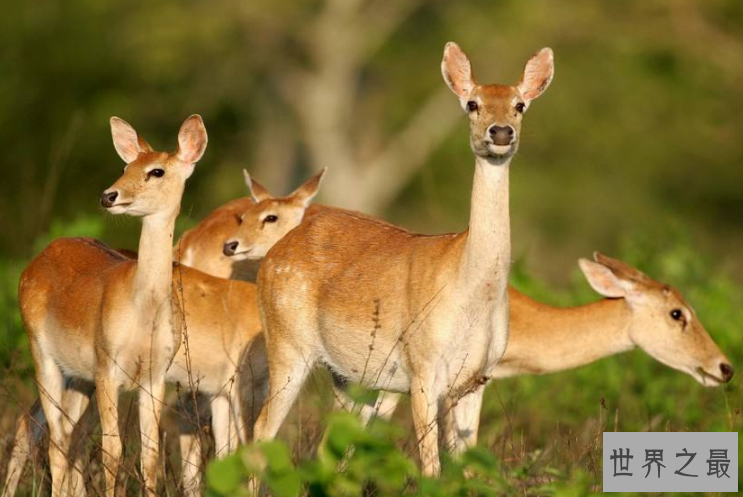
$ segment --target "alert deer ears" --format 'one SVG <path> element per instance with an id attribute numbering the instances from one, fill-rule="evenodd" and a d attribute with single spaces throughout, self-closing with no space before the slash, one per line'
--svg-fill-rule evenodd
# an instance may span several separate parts
<path id="1" fill-rule="evenodd" d="M 143 138 L 139 137 L 135 129 L 129 123 L 115 116 L 110 118 L 110 124 L 114 147 L 123 161 L 128 164 L 135 161 L 140 153 L 145 153 L 154 151 L 151 147 Z"/>
<path id="2" fill-rule="evenodd" d="M 207 146 L 208 138 L 206 130 L 201 116 L 194 114 L 187 118 L 182 125 L 179 131 L 178 138 L 178 149 L 177 156 L 179 160 L 187 164 L 193 164 L 199 161 L 202 157 Z"/>
<path id="3" fill-rule="evenodd" d="M 246 185 L 254 201 L 258 203 L 264 200 L 273 198 L 270 192 L 261 184 L 253 178 L 252 179 L 250 175 L 246 169 L 243 169 L 243 174 Z"/>
<path id="4" fill-rule="evenodd" d="M 327 166 L 319 173 L 312 177 L 289 195 L 289 197 L 299 201 L 306 209 L 317 194 L 319 190 L 324 176 L 327 170 Z"/>
<path id="5" fill-rule="evenodd" d="M 471 93 L 477 85 L 471 66 L 470 60 L 460 47 L 455 42 L 448 42 L 445 47 L 441 67 L 442 75 L 447 85 L 451 90 L 459 99 L 462 106 L 464 108 Z"/>
<path id="6" fill-rule="evenodd" d="M 547 88 L 553 79 L 554 73 L 554 57 L 551 48 L 543 48 L 534 54 L 527 63 L 517 88 L 524 99 L 526 104 L 539 97 Z"/>
<path id="7" fill-rule="evenodd" d="M 581 258 L 579 261 L 579 265 L 586 278 L 593 289 L 600 294 L 606 297 L 615 298 L 622 298 L 627 296 L 631 288 L 631 284 L 621 279 L 614 274 L 611 269 L 599 263 L 594 262 L 587 259 Z"/>

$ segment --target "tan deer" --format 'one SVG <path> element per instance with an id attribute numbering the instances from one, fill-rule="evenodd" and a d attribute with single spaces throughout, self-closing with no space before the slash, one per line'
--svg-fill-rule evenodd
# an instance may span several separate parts
<path id="1" fill-rule="evenodd" d="M 492 370 L 489 376 L 497 379 L 529 374 L 544 374 L 571 369 L 638 347 L 660 362 L 690 375 L 704 386 L 713 387 L 731 381 L 734 369 L 700 322 L 692 308 L 673 287 L 659 283 L 633 267 L 618 260 L 596 253 L 593 261 L 580 259 L 580 267 L 591 286 L 606 298 L 597 302 L 572 308 L 556 308 L 536 301 L 510 287 L 510 332 L 508 346 L 502 359 Z M 462 412 L 455 416 L 444 408 L 445 430 L 443 441 L 457 452 L 476 444 L 479 420 L 479 409 Z M 399 400 L 399 394 L 383 393 L 375 406 L 359 406 L 365 423 L 377 412 L 383 417 L 390 418 Z M 354 409 L 354 405 L 341 392 L 336 396 L 338 407 Z"/>
<path id="2" fill-rule="evenodd" d="M 76 238 L 55 240 L 28 265 L 21 276 L 18 295 L 22 318 L 28 333 L 41 400 L 50 431 L 50 459 L 53 495 L 66 494 L 78 480 L 64 481 L 68 471 L 68 450 L 72 430 L 87 402 L 87 397 L 78 391 L 66 387 L 65 377 L 94 381 L 103 431 L 103 459 L 107 495 L 113 495 L 122 447 L 118 432 L 118 397 L 120 389 L 138 390 L 142 456 L 142 473 L 147 495 L 155 495 L 157 482 L 159 421 L 165 384 L 164 375 L 180 345 L 180 316 L 172 287 L 172 244 L 174 227 L 186 181 L 206 149 L 207 136 L 201 117 L 193 115 L 184 122 L 178 135 L 178 151 L 172 154 L 156 152 L 123 119 L 111 118 L 111 127 L 115 148 L 127 165 L 121 178 L 101 195 L 101 204 L 112 214 L 126 214 L 143 218 L 138 262 L 125 258 L 96 240 Z"/>
<path id="3" fill-rule="evenodd" d="M 195 372 L 199 379 L 199 391 L 210 399 L 217 457 L 234 451 L 238 442 L 251 439 L 254 417 L 264 400 L 267 372 L 254 283 L 213 277 L 184 268 L 183 288 L 193 293 L 205 291 L 190 273 L 200 274 L 214 286 L 214 291 L 208 294 L 218 299 L 229 294 L 229 303 L 205 303 L 203 295 L 185 296 L 184 303 L 191 345 L 187 356 L 184 346 L 166 375 L 167 382 L 185 384 Z M 203 223 L 185 234 L 174 250 L 185 254 L 189 263 L 207 270 L 220 270 L 221 274 L 244 275 L 243 271 L 229 270 L 228 263 L 262 259 L 273 244 L 302 221 L 312 199 L 318 193 L 325 170 L 310 179 L 285 198 L 276 198 L 245 172 L 245 178 L 252 195 L 244 210 L 236 214 L 232 210 L 237 202 L 233 201 L 211 213 Z M 200 463 L 202 459 L 202 448 L 188 426 L 181 426 L 182 479 L 188 495 L 198 494 L 201 482 Z M 236 242 L 224 243 L 238 235 L 243 240 L 252 240 L 249 257 L 235 253 Z M 217 401 L 224 402 L 217 412 Z M 234 382 L 234 387 L 224 388 Z"/>
<path id="4" fill-rule="evenodd" d="M 455 43 L 446 45 L 441 73 L 469 116 L 471 147 L 476 156 L 469 229 L 463 233 L 432 236 L 414 234 L 393 225 L 332 208 L 311 217 L 280 240 L 265 257 L 258 275 L 258 295 L 270 369 L 269 397 L 253 429 L 257 440 L 274 438 L 314 364 L 325 364 L 337 378 L 377 389 L 410 392 L 414 423 L 424 474 L 435 475 L 439 472 L 437 417 L 439 403 L 449 396 L 461 397 L 460 405 L 468 403 L 470 385 L 489 373 L 505 351 L 508 334 L 507 281 L 510 261 L 509 164 L 518 146 L 523 111 L 548 87 L 553 75 L 552 51 L 545 48 L 529 59 L 519 85 L 478 85 L 467 57 Z"/>
<path id="5" fill-rule="evenodd" d="M 199 400 L 206 400 L 211 416 L 217 457 L 227 454 L 236 448 L 238 440 L 247 441 L 252 429 L 253 411 L 261 406 L 263 392 L 261 388 L 267 374 L 262 346 L 254 284 L 223 279 L 180 265 L 172 278 L 184 310 L 184 341 L 166 375 L 166 381 L 199 392 Z M 261 258 L 276 241 L 303 218 L 303 214 L 320 187 L 324 171 L 309 180 L 287 197 L 275 198 L 244 173 L 253 196 L 231 202 L 217 209 L 195 228 L 186 233 L 176 245 L 174 252 L 187 254 L 190 263 L 206 270 L 221 270 L 223 274 L 236 274 L 228 266 L 233 261 L 223 254 L 224 240 L 237 234 L 243 239 L 256 241 L 251 253 L 254 258 Z M 32 419 L 25 416 L 20 419 L 16 431 L 16 442 L 9 465 L 3 496 L 14 494 L 27 457 L 38 443 L 46 421 L 38 406 L 32 412 Z M 193 419 L 183 417 L 181 424 L 182 479 L 186 494 L 198 495 L 200 484 L 201 447 L 193 432 Z M 91 257 L 115 257 L 110 249 L 91 245 Z M 76 490 L 77 495 L 84 495 L 84 488 L 81 483 Z M 90 434 L 95 426 L 88 426 L 82 430 Z M 62 411 L 70 409 L 63 400 Z M 185 393 L 186 401 L 190 400 L 191 394 Z M 265 220 L 268 215 L 275 219 Z M 89 425 L 96 421 L 90 418 Z"/>

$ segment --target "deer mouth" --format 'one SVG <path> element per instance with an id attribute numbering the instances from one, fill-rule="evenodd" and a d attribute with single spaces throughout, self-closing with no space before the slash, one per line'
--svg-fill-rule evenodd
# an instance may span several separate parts
<path id="1" fill-rule="evenodd" d="M 133 202 L 121 202 L 107 207 L 106 208 L 107 211 L 112 214 L 121 214 L 126 212 L 128 208 L 132 205 Z"/>
<path id="2" fill-rule="evenodd" d="M 505 145 L 498 144 L 490 140 L 485 140 L 484 145 L 487 151 L 489 156 L 499 160 L 504 160 L 509 158 L 513 156 L 516 152 L 517 146 L 515 141 Z"/>
<path id="3" fill-rule="evenodd" d="M 245 250 L 238 252 L 236 252 L 228 257 L 233 260 L 236 261 L 241 261 L 246 260 L 250 258 L 250 254 L 253 250 L 252 247 Z"/>
<path id="4" fill-rule="evenodd" d="M 698 376 L 701 383 L 705 386 L 716 387 L 726 382 L 722 379 L 708 372 L 702 367 L 697 367 L 694 371 Z M 709 380 L 711 384 L 707 384 Z"/>

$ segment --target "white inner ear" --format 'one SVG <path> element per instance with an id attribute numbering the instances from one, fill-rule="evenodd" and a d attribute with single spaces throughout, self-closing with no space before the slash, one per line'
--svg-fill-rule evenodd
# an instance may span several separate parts
<path id="1" fill-rule="evenodd" d="M 631 290 L 631 285 L 618 277 L 608 268 L 600 264 L 589 261 L 585 259 L 580 259 L 579 264 L 588 282 L 593 289 L 602 295 L 612 298 L 618 298 L 627 297 Z"/>
<path id="2" fill-rule="evenodd" d="M 551 51 L 547 52 L 543 49 L 528 61 L 523 73 L 522 80 L 518 85 L 518 89 L 524 98 L 527 104 L 532 100 L 538 98 L 547 88 L 550 84 L 554 74 L 553 56 Z"/>
<path id="3" fill-rule="evenodd" d="M 137 133 L 134 129 L 127 125 L 119 124 L 112 128 L 112 133 L 114 145 L 117 152 L 123 161 L 127 164 L 133 162 L 141 151 L 139 146 Z"/>
<path id="4" fill-rule="evenodd" d="M 476 85 L 469 60 L 462 50 L 455 44 L 447 46 L 441 66 L 442 75 L 447 85 L 450 89 L 459 99 L 461 104 L 464 108 L 468 98 Z"/>
<path id="5" fill-rule="evenodd" d="M 248 173 L 246 169 L 243 169 L 243 174 L 245 183 L 251 196 L 254 201 L 255 202 L 259 204 L 260 200 L 253 190 L 253 185 L 252 180 L 249 173 Z"/>
<path id="6" fill-rule="evenodd" d="M 310 204 L 313 199 L 319 192 L 319 188 L 309 192 L 305 191 L 298 192 L 297 198 L 301 201 L 304 207 L 307 208 Z"/>

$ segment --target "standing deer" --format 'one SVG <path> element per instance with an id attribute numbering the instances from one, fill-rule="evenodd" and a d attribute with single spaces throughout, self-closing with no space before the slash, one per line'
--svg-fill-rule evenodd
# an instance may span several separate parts
<path id="1" fill-rule="evenodd" d="M 79 471 L 69 471 L 68 452 L 72 430 L 87 404 L 88 398 L 83 392 L 67 387 L 66 377 L 94 382 L 103 432 L 102 447 L 107 496 L 113 495 L 122 450 L 118 424 L 118 398 L 120 389 L 138 390 L 142 475 L 147 496 L 156 494 L 159 442 L 159 421 L 165 385 L 165 373 L 178 349 L 181 338 L 180 314 L 172 284 L 172 247 L 174 226 L 186 182 L 206 149 L 207 135 L 201 116 L 193 115 L 184 122 L 178 134 L 178 152 L 170 154 L 154 151 L 127 122 L 115 117 L 110 122 L 115 149 L 127 165 L 122 176 L 101 195 L 101 203 L 111 214 L 126 214 L 143 218 L 138 261 L 123 257 L 96 240 L 77 238 L 55 240 L 30 263 L 21 275 L 18 294 L 21 313 L 29 338 L 41 401 L 50 432 L 49 456 L 52 476 L 52 492 L 54 496 L 75 492 L 82 482 L 78 477 L 66 478 L 68 474 L 79 475 Z"/>
<path id="2" fill-rule="evenodd" d="M 442 66 L 443 78 L 459 100 L 470 120 L 470 143 L 476 158 L 469 227 L 464 233 L 435 236 L 418 235 L 393 225 L 331 208 L 310 218 L 289 233 L 267 253 L 258 275 L 258 296 L 270 370 L 269 397 L 253 429 L 257 440 L 274 438 L 314 364 L 325 364 L 340 381 L 358 382 L 370 388 L 410 392 L 414 424 L 424 475 L 439 474 L 437 415 L 440 403 L 450 396 L 460 398 L 457 408 L 480 402 L 481 396 L 471 394 L 472 385 L 480 383 L 504 354 L 508 336 L 508 306 L 507 283 L 510 262 L 509 165 L 518 147 L 523 111 L 548 87 L 553 75 L 553 51 L 544 48 L 528 61 L 520 82 L 514 86 L 476 84 L 468 57 L 455 43 L 446 44 Z"/>
<path id="3" fill-rule="evenodd" d="M 211 414 L 216 456 L 220 457 L 234 451 L 239 440 L 248 441 L 252 428 L 253 412 L 260 408 L 264 392 L 262 387 L 267 377 L 254 283 L 229 280 L 205 274 L 208 270 L 220 270 L 222 275 L 236 274 L 229 268 L 233 258 L 223 255 L 224 240 L 234 236 L 237 227 L 242 240 L 253 240 L 251 257 L 258 260 L 281 237 L 303 219 L 305 211 L 320 187 L 324 171 L 310 179 L 288 196 L 276 199 L 245 173 L 252 196 L 233 201 L 217 209 L 196 227 L 185 234 L 174 248 L 174 254 L 183 253 L 196 268 L 205 268 L 204 272 L 179 265 L 172 278 L 184 315 L 183 343 L 166 374 L 166 381 L 194 391 L 184 393 L 187 404 L 197 391 L 199 400 L 206 400 Z M 32 411 L 33 420 L 25 416 L 18 421 L 15 444 L 8 469 L 3 497 L 14 495 L 28 454 L 37 446 L 46 422 L 38 404 Z M 193 431 L 195 420 L 185 416 L 181 420 L 182 485 L 188 495 L 198 495 L 200 489 L 202 450 Z M 120 261 L 126 258 L 101 245 L 91 243 L 84 248 L 87 257 L 100 257 Z M 85 490 L 81 482 L 74 492 L 84 496 Z M 90 433 L 95 426 L 86 426 L 83 431 Z M 62 410 L 66 412 L 70 407 L 62 401 Z M 266 221 L 268 211 L 274 219 Z"/>
<path id="4" fill-rule="evenodd" d="M 593 261 L 579 259 L 580 267 L 591 286 L 606 298 L 590 304 L 568 308 L 556 308 L 536 301 L 510 287 L 510 330 L 508 346 L 502 359 L 492 370 L 489 376 L 496 379 L 529 374 L 545 374 L 571 369 L 638 347 L 663 364 L 688 374 L 708 388 L 730 382 L 734 373 L 733 367 L 702 325 L 691 307 L 673 287 L 659 283 L 633 267 L 616 259 L 596 253 Z M 445 431 L 442 440 L 456 452 L 476 444 L 480 411 L 472 410 L 453 416 L 454 410 L 444 409 Z M 383 417 L 390 418 L 399 400 L 398 394 L 383 393 L 375 406 L 361 406 L 361 414 L 365 423 L 377 412 Z M 339 407 L 353 410 L 354 406 L 340 391 L 336 398 Z"/>

